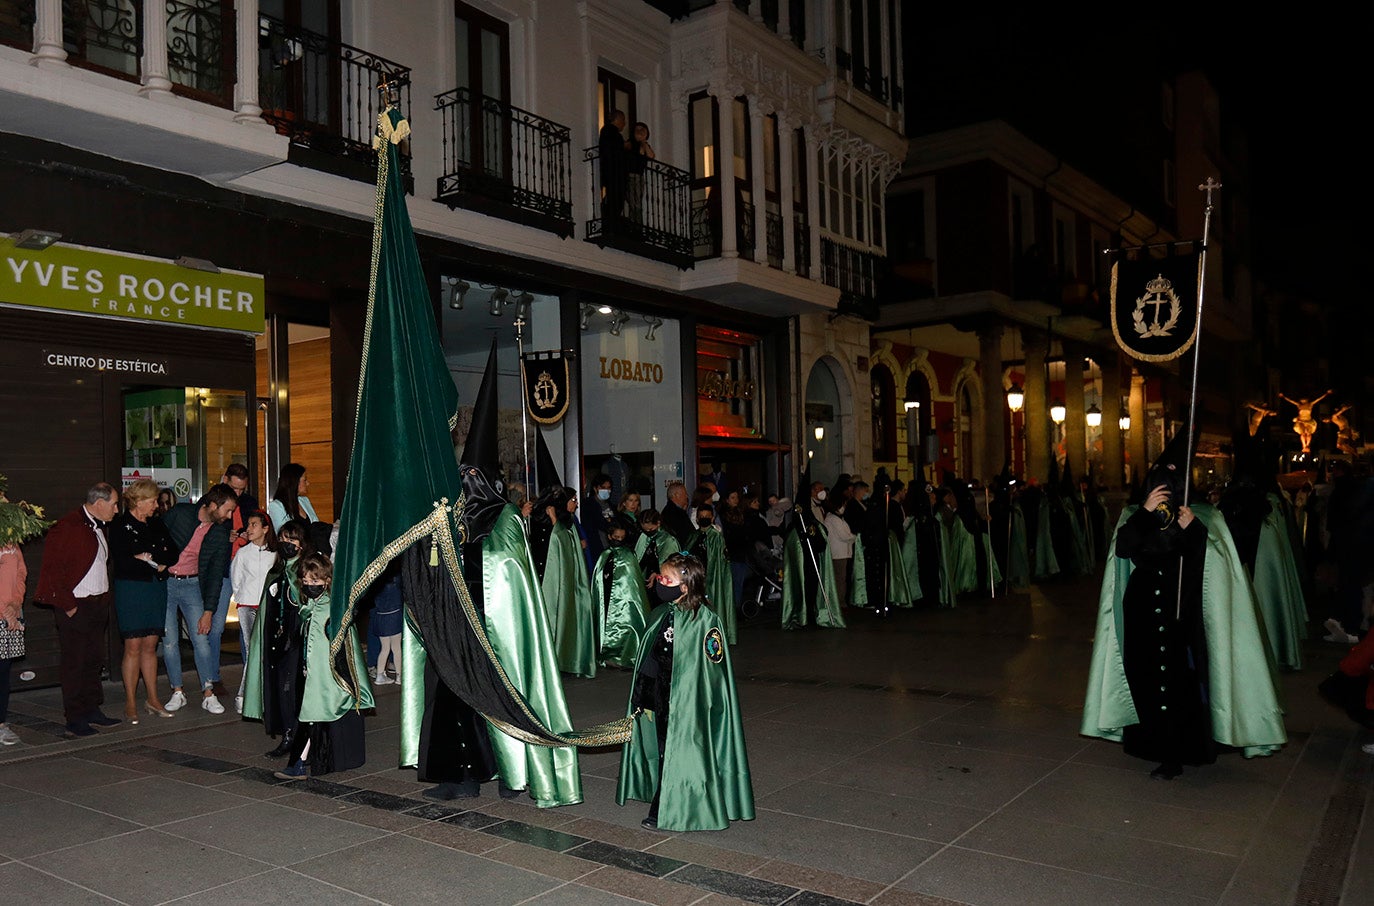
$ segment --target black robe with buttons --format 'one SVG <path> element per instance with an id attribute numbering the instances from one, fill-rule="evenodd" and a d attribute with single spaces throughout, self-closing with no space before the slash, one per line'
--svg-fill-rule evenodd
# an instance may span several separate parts
<path id="1" fill-rule="evenodd" d="M 1196 765 L 1215 762 L 1207 688 L 1207 653 L 1202 616 L 1202 581 L 1208 530 L 1197 518 L 1184 530 L 1175 521 L 1162 528 L 1158 515 L 1140 509 L 1117 530 L 1116 556 L 1133 560 L 1134 568 L 1123 596 L 1123 657 L 1126 676 L 1140 723 L 1124 728 L 1124 751 L 1133 756 L 1157 762 Z M 1181 611 L 1179 607 L 1179 568 L 1183 571 Z"/>

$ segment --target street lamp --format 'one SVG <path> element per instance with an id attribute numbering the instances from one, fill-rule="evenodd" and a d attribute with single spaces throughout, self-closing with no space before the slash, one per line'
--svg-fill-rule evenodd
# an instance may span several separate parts
<path id="1" fill-rule="evenodd" d="M 1019 382 L 1014 382 L 1006 392 L 1006 401 L 1009 410 L 1014 413 L 1022 411 L 1024 407 L 1025 395 L 1023 390 Z"/>
<path id="2" fill-rule="evenodd" d="M 817 425 L 814 429 L 814 438 L 819 442 L 824 439 L 825 430 L 823 426 Z"/>
<path id="3" fill-rule="evenodd" d="M 1128 431 L 1131 426 L 1131 418 L 1128 410 L 1123 407 L 1118 422 L 1119 427 L 1121 431 Z"/>
<path id="4" fill-rule="evenodd" d="M 1050 406 L 1050 416 L 1052 421 L 1057 425 L 1062 425 L 1066 418 L 1067 412 L 1065 405 L 1062 401 L 1057 400 Z"/>
<path id="5" fill-rule="evenodd" d="M 1088 427 L 1095 428 L 1101 427 L 1102 419 L 1102 411 L 1095 403 L 1086 411 L 1085 416 Z"/>

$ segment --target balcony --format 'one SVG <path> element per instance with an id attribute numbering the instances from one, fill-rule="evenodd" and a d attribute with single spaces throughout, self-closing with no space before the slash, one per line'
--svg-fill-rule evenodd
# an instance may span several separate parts
<path id="1" fill-rule="evenodd" d="M 442 116 L 443 174 L 437 179 L 436 201 L 540 228 L 567 239 L 574 231 L 571 197 L 571 129 L 491 97 L 473 94 L 468 88 L 457 88 L 436 97 L 436 108 Z"/>
<path id="2" fill-rule="evenodd" d="M 392 90 L 405 117 L 410 118 L 410 69 L 394 62 L 320 34 L 261 15 L 259 27 L 259 95 L 263 118 L 290 141 L 289 161 L 353 179 L 371 181 L 375 176 L 375 157 L 371 143 L 383 105 L 380 90 L 384 84 Z M 408 153 L 403 153 L 403 172 L 408 189 L 412 188 Z"/>
<path id="3" fill-rule="evenodd" d="M 165 0 L 169 77 L 175 93 L 227 108 L 233 105 L 236 80 L 237 37 L 234 4 L 215 0 Z"/>
<path id="4" fill-rule="evenodd" d="M 871 321 L 878 320 L 878 285 L 881 269 L 885 259 L 873 253 L 844 246 L 828 238 L 821 238 L 822 282 L 841 291 L 837 311 L 841 314 L 849 314 Z"/>
<path id="5" fill-rule="evenodd" d="M 31 51 L 34 43 L 33 27 L 35 19 L 35 0 L 0 0 L 0 43 L 27 51 Z"/>
<path id="6" fill-rule="evenodd" d="M 656 160 L 646 160 L 643 174 L 627 173 L 621 161 L 603 163 L 598 146 L 585 149 L 584 160 L 590 167 L 593 198 L 597 200 L 599 217 L 586 221 L 586 240 L 602 247 L 609 247 L 674 265 L 684 270 L 693 267 L 696 217 L 690 198 L 691 174 Z"/>
<path id="7" fill-rule="evenodd" d="M 811 261 L 810 228 L 806 215 L 802 213 L 794 213 L 794 238 L 796 274 L 800 277 L 809 278 L 811 273 Z"/>

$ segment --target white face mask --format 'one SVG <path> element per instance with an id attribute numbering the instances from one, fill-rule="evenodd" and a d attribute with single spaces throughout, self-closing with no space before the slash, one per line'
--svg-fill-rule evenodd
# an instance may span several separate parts
<path id="1" fill-rule="evenodd" d="M 603 501 L 609 500 L 611 493 L 610 489 L 603 489 L 597 489 L 597 498 Z"/>
<path id="2" fill-rule="evenodd" d="M 821 502 L 825 501 L 827 497 L 827 493 L 825 490 L 821 490 L 816 496 L 816 499 Z"/>

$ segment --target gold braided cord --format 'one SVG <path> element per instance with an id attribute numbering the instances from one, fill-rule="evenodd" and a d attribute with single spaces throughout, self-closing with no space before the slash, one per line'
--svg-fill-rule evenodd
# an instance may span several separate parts
<path id="1" fill-rule="evenodd" d="M 544 726 L 544 721 L 530 710 L 524 697 L 512 683 L 491 644 L 481 618 L 477 613 L 462 575 L 458 554 L 449 525 L 446 520 L 435 532 L 464 612 L 486 654 L 497 671 L 502 683 L 526 716 L 534 723 Z M 569 736 L 557 733 L 546 727 L 550 738 L 559 741 L 555 744 L 538 738 L 484 714 L 488 721 L 513 737 L 530 744 L 548 747 L 579 746 L 600 746 L 622 744 L 629 741 L 631 732 L 631 721 L 627 718 L 594 728 L 594 736 Z M 457 506 L 460 514 L 465 502 L 465 497 L 460 495 Z"/>

